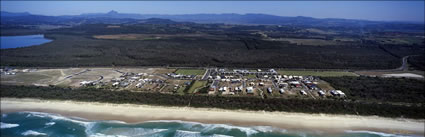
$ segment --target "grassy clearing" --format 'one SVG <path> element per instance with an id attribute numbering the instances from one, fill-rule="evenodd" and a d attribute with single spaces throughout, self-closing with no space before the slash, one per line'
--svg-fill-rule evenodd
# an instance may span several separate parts
<path id="1" fill-rule="evenodd" d="M 189 88 L 188 93 L 194 93 L 195 90 L 202 87 L 206 85 L 207 81 L 195 81 L 195 83 L 193 83 L 193 85 Z"/>
<path id="2" fill-rule="evenodd" d="M 324 90 L 333 90 L 334 88 L 328 83 L 324 81 L 320 81 L 317 85 L 318 87 Z"/>
<path id="3" fill-rule="evenodd" d="M 184 95 L 185 94 L 184 91 L 186 87 L 187 86 L 183 86 L 179 88 L 178 87 L 177 93 L 180 95 Z"/>
<path id="4" fill-rule="evenodd" d="M 343 45 L 343 43 L 340 43 L 335 41 L 329 40 L 313 39 L 305 39 L 289 38 L 280 38 L 278 39 L 273 39 L 276 41 L 287 41 L 294 44 L 303 45 L 321 46 L 330 45 Z"/>
<path id="5" fill-rule="evenodd" d="M 34 73 L 17 73 L 16 75 L 4 76 L 1 77 L 1 81 L 10 81 L 24 84 L 25 85 L 29 85 L 35 83 L 43 79 L 48 79 L 52 77 L 50 77 L 45 75 Z"/>
<path id="6" fill-rule="evenodd" d="M 251 74 L 246 76 L 245 77 L 249 79 L 252 78 L 250 79 L 255 78 L 256 78 L 256 75 Z"/>
<path id="7" fill-rule="evenodd" d="M 205 71 L 204 69 L 178 69 L 175 73 L 179 74 L 188 75 L 202 75 L 206 72 Z"/>
<path id="8" fill-rule="evenodd" d="M 278 70 L 279 74 L 284 75 L 294 75 L 309 76 L 307 75 L 313 76 L 330 77 L 350 76 L 358 76 L 355 73 L 342 71 L 301 71 L 283 70 Z"/>

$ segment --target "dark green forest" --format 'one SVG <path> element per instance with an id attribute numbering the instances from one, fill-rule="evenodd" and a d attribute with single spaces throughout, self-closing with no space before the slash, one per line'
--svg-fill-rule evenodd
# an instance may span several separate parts
<path id="1" fill-rule="evenodd" d="M 425 103 L 425 81 L 423 80 L 402 78 L 392 78 L 370 77 L 366 77 L 362 76 L 358 77 L 353 77 L 346 76 L 342 77 L 322 77 L 322 79 L 330 83 L 334 88 L 343 90 L 346 94 L 348 98 L 356 100 L 368 101 L 387 102 L 415 103 L 419 103 L 421 104 Z"/>
<path id="2" fill-rule="evenodd" d="M 203 67 L 207 66 L 228 67 L 247 67 L 270 68 L 270 67 L 283 68 L 336 69 L 378 69 L 397 68 L 401 64 L 399 58 L 390 55 L 375 46 L 298 46 L 282 42 L 266 41 L 255 39 L 244 39 L 240 40 L 230 39 L 213 40 L 211 39 L 186 39 L 180 38 L 160 40 L 127 41 L 119 40 L 101 40 L 88 37 L 71 35 L 53 35 L 46 35 L 56 41 L 39 46 L 35 46 L 22 48 L 1 50 L 2 66 L 43 67 L 70 67 L 93 66 L 166 66 Z"/>
<path id="3" fill-rule="evenodd" d="M 281 111 L 292 112 L 315 113 L 342 114 L 365 115 L 375 115 L 387 117 L 425 118 L 424 105 L 412 105 L 408 106 L 383 103 L 363 102 L 364 103 L 341 100 L 325 100 L 303 99 L 286 99 L 274 98 L 262 99 L 258 97 L 239 97 L 217 96 L 193 95 L 160 94 L 162 93 L 133 92 L 127 91 L 112 91 L 99 89 L 85 88 L 73 89 L 69 88 L 51 87 L 19 86 L 3 85 L 1 87 L 1 97 L 28 98 L 48 99 L 69 100 L 94 102 L 122 103 L 143 104 L 167 106 L 180 106 L 201 107 L 229 109 L 233 109 L 252 110 L 257 111 L 261 110 L 268 111 Z"/>
<path id="4" fill-rule="evenodd" d="M 394 36 L 386 33 L 372 32 L 360 35 L 354 28 L 317 28 L 326 31 L 339 33 L 335 34 L 319 34 L 306 31 L 310 27 L 294 26 L 258 25 L 251 26 L 247 25 L 204 24 L 171 22 L 158 19 L 146 23 L 122 24 L 114 28 L 109 27 L 118 24 L 84 24 L 71 27 L 64 27 L 56 29 L 44 30 L 13 25 L 9 26 L 2 26 L 2 35 L 7 35 L 43 33 L 47 38 L 55 40 L 44 45 L 12 49 L 1 49 L 1 66 L 36 67 L 71 67 L 94 66 L 161 66 L 184 67 L 216 67 L 283 68 L 328 69 L 392 69 L 400 67 L 402 56 L 422 54 L 425 48 L 423 44 L 381 44 L 375 40 L 363 40 L 363 38 L 374 37 L 387 37 Z M 126 40 L 115 40 L 95 39 L 93 35 L 112 35 L 114 34 L 152 34 L 159 35 L 163 34 L 176 36 L 175 37 L 156 39 Z M 272 41 L 273 38 L 317 39 L 331 42 L 336 38 L 342 38 L 355 39 L 353 41 L 337 42 L 340 44 L 320 46 L 305 44 L 297 44 L 286 41 Z M 394 33 L 406 37 L 413 37 L 420 34 L 414 33 Z M 419 66 L 425 62 L 414 58 L 409 63 Z M 183 34 L 200 35 L 196 37 L 178 37 Z M 266 39 L 263 35 L 268 35 Z"/>

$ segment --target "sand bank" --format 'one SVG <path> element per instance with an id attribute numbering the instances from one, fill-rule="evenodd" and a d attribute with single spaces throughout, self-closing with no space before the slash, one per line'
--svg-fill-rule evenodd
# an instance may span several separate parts
<path id="1" fill-rule="evenodd" d="M 348 130 L 364 130 L 375 131 L 398 134 L 409 134 L 424 135 L 424 120 L 398 118 L 396 119 L 373 116 L 340 115 L 318 114 L 293 113 L 281 112 L 271 112 L 253 111 L 231 110 L 199 108 L 179 107 L 170 107 L 143 105 L 125 104 L 93 103 L 70 101 L 47 100 L 29 99 L 1 98 L 1 113 L 24 111 L 32 111 L 52 113 L 57 113 L 66 116 L 71 116 L 80 117 L 92 120 L 117 120 L 131 123 L 135 123 L 153 120 L 173 120 L 192 121 L 206 123 L 214 123 L 229 124 L 241 126 L 270 126 L 277 127 L 289 130 L 306 130 L 332 132 L 336 133 Z"/>

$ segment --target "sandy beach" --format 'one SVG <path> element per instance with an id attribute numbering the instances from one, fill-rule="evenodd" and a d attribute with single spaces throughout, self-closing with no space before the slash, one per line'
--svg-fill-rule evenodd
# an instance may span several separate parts
<path id="1" fill-rule="evenodd" d="M 1 113 L 5 113 L 23 111 L 31 111 L 53 113 L 69 116 L 79 117 L 91 120 L 117 120 L 132 123 L 136 123 L 154 120 L 173 120 L 192 121 L 206 123 L 212 123 L 229 124 L 241 126 L 271 126 L 289 130 L 302 130 L 323 131 L 331 133 L 340 133 L 349 130 L 362 130 L 375 131 L 396 134 L 412 134 L 424 136 L 424 119 L 419 120 L 413 119 L 398 118 L 396 119 L 373 116 L 340 115 L 318 114 L 293 113 L 283 112 L 269 112 L 255 111 L 233 110 L 199 108 L 154 106 L 146 105 L 122 104 L 96 103 L 69 101 L 48 100 L 28 99 L 1 98 Z"/>

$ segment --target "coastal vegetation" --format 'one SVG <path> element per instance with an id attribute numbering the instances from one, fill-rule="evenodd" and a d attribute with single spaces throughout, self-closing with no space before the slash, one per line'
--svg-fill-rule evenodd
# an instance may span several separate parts
<path id="1" fill-rule="evenodd" d="M 391 35 L 376 30 L 372 31 L 366 36 L 358 35 L 355 28 L 343 28 L 339 27 L 333 28 L 313 28 L 306 26 L 286 26 L 260 25 L 256 26 L 242 25 L 208 24 L 201 24 L 182 22 L 170 22 L 170 20 L 152 19 L 144 23 L 128 24 L 108 24 L 90 23 L 69 27 L 59 27 L 55 29 L 42 30 L 46 37 L 55 41 L 42 45 L 16 49 L 1 49 L 1 55 L 2 61 L 0 66 L 33 67 L 79 67 L 102 66 L 159 66 L 182 67 L 227 67 L 250 68 L 291 68 L 314 69 L 393 69 L 399 67 L 403 56 L 419 54 L 424 52 L 424 45 L 420 43 L 383 44 L 376 41 L 383 40 L 388 41 L 384 38 Z M 20 25 L 11 25 L 2 27 L 2 35 L 14 35 L 14 28 Z M 416 33 L 410 33 L 398 32 L 421 42 Z M 33 31 L 38 32 L 41 30 L 27 28 L 22 33 Z M 412 61 L 411 64 L 423 64 L 422 60 Z M 292 43 L 286 39 L 296 40 L 304 44 Z M 333 32 L 331 33 L 315 33 L 317 32 Z M 286 38 L 282 40 L 274 40 L 274 39 Z M 313 41 L 324 41 L 319 43 Z"/>
<path id="2" fill-rule="evenodd" d="M 375 46 L 362 47 L 354 46 L 328 46 L 322 47 L 306 45 L 302 47 L 282 42 L 277 42 L 258 40 L 251 40 L 244 38 L 240 40 L 230 39 L 211 40 L 207 39 L 176 39 L 137 41 L 101 40 L 81 36 L 71 35 L 67 35 L 47 34 L 46 37 L 56 39 L 49 43 L 41 45 L 16 49 L 9 49 L 1 50 L 2 66 L 35 67 L 69 67 L 112 66 L 154 66 L 189 67 L 203 67 L 207 66 L 228 67 L 261 68 L 298 68 L 321 69 L 380 69 L 397 68 L 401 63 L 399 58 L 391 56 Z"/>
<path id="3" fill-rule="evenodd" d="M 342 77 L 320 77 L 329 83 L 334 88 L 343 90 L 347 97 L 354 100 L 368 101 L 387 102 L 413 103 L 423 104 L 425 99 L 425 81 L 423 80 L 403 78 L 390 78 L 370 77 L 366 77 L 362 76 L 358 77 L 353 77 L 346 76 Z"/>
<path id="4" fill-rule="evenodd" d="M 281 111 L 292 112 L 315 113 L 342 114 L 365 115 L 375 115 L 387 117 L 398 117 L 415 118 L 419 119 L 425 117 L 424 113 L 425 109 L 423 105 L 402 105 L 385 103 L 365 102 L 358 102 L 343 100 L 325 100 L 303 99 L 291 99 L 271 98 L 263 99 L 259 97 L 241 97 L 194 95 L 185 95 L 167 94 L 143 92 L 117 91 L 113 91 L 89 88 L 82 88 L 74 89 L 70 88 L 50 87 L 22 86 L 5 85 L 1 85 L 1 97 L 30 98 L 64 100 L 69 100 L 95 102 L 118 103 L 145 104 L 151 105 L 174 106 L 179 106 L 202 107 L 209 108 L 236 109 L 260 111 Z"/>

